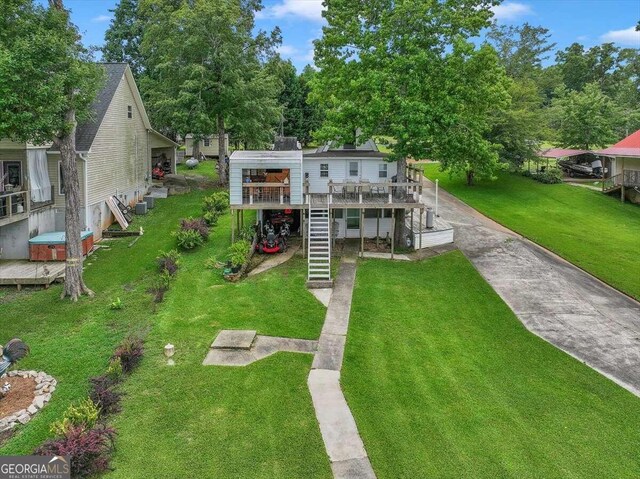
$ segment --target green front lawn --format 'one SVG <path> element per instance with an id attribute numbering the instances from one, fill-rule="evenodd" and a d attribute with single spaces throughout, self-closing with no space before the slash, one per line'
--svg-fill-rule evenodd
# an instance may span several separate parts
<path id="1" fill-rule="evenodd" d="M 455 252 L 418 263 L 366 260 L 359 265 L 342 376 L 343 387 L 378 478 L 604 478 L 640 478 L 640 428 L 640 402 L 638 398 L 566 354 L 528 332 L 462 254 Z"/>
<path id="2" fill-rule="evenodd" d="M 233 285 L 222 281 L 221 271 L 204 268 L 205 259 L 214 256 L 223 261 L 229 242 L 230 215 L 221 218 L 207 245 L 196 251 L 182 254 L 182 266 L 163 303 L 154 306 L 147 290 L 157 273 L 155 259 L 159 251 L 175 247 L 174 231 L 181 217 L 200 215 L 202 197 L 211 192 L 197 192 L 156 201 L 156 207 L 145 217 L 135 219 L 134 227 L 143 226 L 146 233 L 132 247 L 132 237 L 102 243 L 111 249 L 101 249 L 87 260 L 86 281 L 96 292 L 96 297 L 73 304 L 58 299 L 60 285 L 46 291 L 18 292 L 3 289 L 0 298 L 0 344 L 17 335 L 30 345 L 33 353 L 19 366 L 45 371 L 58 379 L 58 387 L 49 405 L 0 449 L 0 455 L 28 454 L 48 436 L 50 423 L 58 419 L 69 403 L 87 396 L 89 377 L 102 374 L 117 343 L 130 331 L 146 333 L 146 354 L 141 366 L 124 383 L 123 411 L 112 421 L 118 432 L 112 477 L 132 478 L 219 477 L 331 477 L 330 469 L 306 384 L 312 356 L 283 352 L 244 368 L 205 367 L 201 364 L 217 332 L 223 328 L 257 329 L 260 334 L 316 339 L 319 335 L 326 309 L 304 288 L 306 262 L 297 259 L 271 271 Z M 162 347 L 170 341 L 176 346 L 175 366 L 167 366 Z M 113 312 L 108 305 L 119 296 L 125 309 Z"/>
<path id="3" fill-rule="evenodd" d="M 218 179 L 217 164 L 217 159 L 209 159 L 205 161 L 200 161 L 197 167 L 192 169 L 189 168 L 183 163 L 177 165 L 177 173 L 187 176 L 195 177 L 199 176 L 207 178 L 215 181 Z"/>
<path id="4" fill-rule="evenodd" d="M 426 164 L 425 175 L 432 180 L 439 179 L 443 188 L 491 218 L 554 252 L 613 286 L 640 300 L 640 280 L 638 256 L 638 247 L 640 243 L 640 207 L 628 203 L 622 204 L 618 199 L 604 195 L 600 192 L 564 184 L 546 185 L 520 175 L 504 173 L 495 181 L 479 181 L 476 186 L 467 187 L 462 177 L 450 178 L 448 174 L 439 171 L 439 164 Z"/>

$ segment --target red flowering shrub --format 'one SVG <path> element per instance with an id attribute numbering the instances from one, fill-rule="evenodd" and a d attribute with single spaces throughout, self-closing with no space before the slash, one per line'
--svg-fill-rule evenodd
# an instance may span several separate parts
<path id="1" fill-rule="evenodd" d="M 72 478 L 85 478 L 109 470 L 110 456 L 113 450 L 116 433 L 114 429 L 106 427 L 99 427 L 87 430 L 81 427 L 71 427 L 64 437 L 46 442 L 35 451 L 35 455 L 52 456 L 70 456 L 70 470 Z"/>

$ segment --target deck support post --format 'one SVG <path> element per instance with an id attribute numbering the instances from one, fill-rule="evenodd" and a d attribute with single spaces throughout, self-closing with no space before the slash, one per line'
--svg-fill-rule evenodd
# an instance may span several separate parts
<path id="1" fill-rule="evenodd" d="M 422 216 L 423 210 L 421 209 L 419 209 L 419 248 L 418 248 L 421 252 L 422 246 Z"/>
<path id="2" fill-rule="evenodd" d="M 231 210 L 231 216 L 230 220 L 231 224 L 231 242 L 234 243 L 235 241 L 234 219 L 234 215 L 236 212 L 236 210 L 232 209 Z"/>
<path id="3" fill-rule="evenodd" d="M 381 209 L 376 209 L 377 213 L 376 218 L 376 249 L 379 245 L 380 225 L 380 219 Z"/>
<path id="4" fill-rule="evenodd" d="M 391 224 L 392 222 L 391 242 L 391 259 L 394 259 L 394 255 L 395 237 L 395 209 L 392 209 L 392 218 Z"/>
<path id="5" fill-rule="evenodd" d="M 305 209 L 301 207 L 300 212 L 300 221 L 302 233 L 302 246 L 303 258 L 307 258 L 306 243 L 306 237 L 305 216 Z"/>
<path id="6" fill-rule="evenodd" d="M 360 211 L 360 257 L 364 259 L 364 209 L 361 208 Z"/>
<path id="7" fill-rule="evenodd" d="M 414 208 L 411 208 L 410 213 L 410 232 L 413 236 L 414 234 Z M 411 239 L 412 246 L 416 246 L 412 244 L 414 243 L 415 237 L 414 235 Z"/>

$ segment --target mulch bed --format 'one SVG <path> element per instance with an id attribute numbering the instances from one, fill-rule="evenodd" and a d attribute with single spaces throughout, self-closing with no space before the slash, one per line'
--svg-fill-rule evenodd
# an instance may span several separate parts
<path id="1" fill-rule="evenodd" d="M 35 396 L 36 381 L 32 378 L 24 378 L 16 376 L 0 379 L 0 388 L 8 381 L 11 385 L 11 390 L 6 397 L 0 400 L 0 419 L 21 410 L 26 409 L 31 405 Z"/>

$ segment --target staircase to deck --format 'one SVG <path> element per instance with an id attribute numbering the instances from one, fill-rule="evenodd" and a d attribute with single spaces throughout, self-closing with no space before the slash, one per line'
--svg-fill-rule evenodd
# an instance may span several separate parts
<path id="1" fill-rule="evenodd" d="M 309 210 L 308 231 L 308 286 L 313 287 L 326 287 L 331 286 L 331 248 L 330 217 L 328 205 L 318 206 L 311 205 Z"/>

